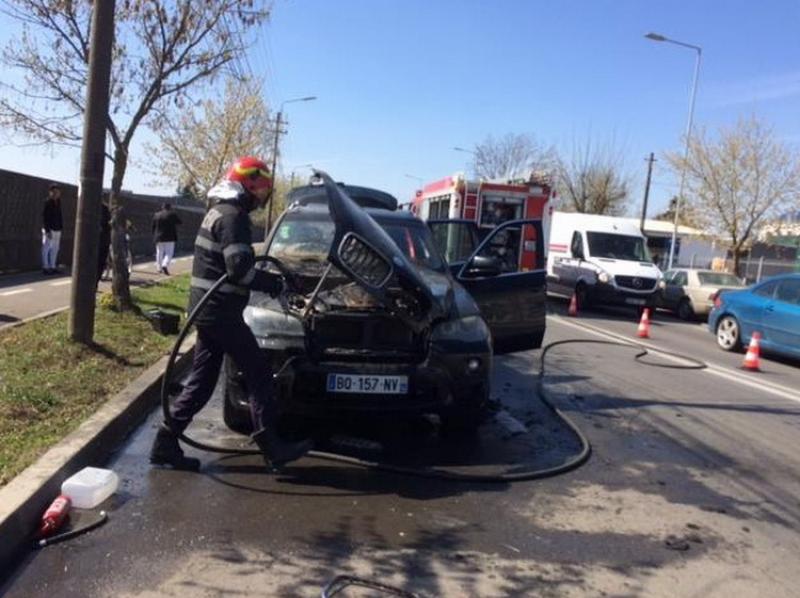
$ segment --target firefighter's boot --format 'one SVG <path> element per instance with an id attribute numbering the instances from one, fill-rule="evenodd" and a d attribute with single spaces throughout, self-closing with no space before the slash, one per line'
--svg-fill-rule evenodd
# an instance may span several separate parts
<path id="1" fill-rule="evenodd" d="M 150 453 L 150 463 L 156 465 L 168 465 L 177 470 L 198 471 L 200 467 L 200 460 L 198 459 L 185 456 L 178 442 L 178 437 L 173 431 L 163 424 L 159 428 Z"/>
<path id="2" fill-rule="evenodd" d="M 252 435 L 252 439 L 261 451 L 268 468 L 272 470 L 279 470 L 287 463 L 299 459 L 313 448 L 313 443 L 310 439 L 306 439 L 298 441 L 289 441 L 281 439 L 273 428 L 266 427 Z"/>

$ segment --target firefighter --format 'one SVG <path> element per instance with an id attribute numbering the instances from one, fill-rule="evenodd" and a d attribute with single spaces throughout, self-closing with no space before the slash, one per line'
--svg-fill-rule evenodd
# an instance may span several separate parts
<path id="1" fill-rule="evenodd" d="M 214 204 L 205 217 L 196 236 L 189 305 L 190 311 L 221 276 L 227 273 L 228 279 L 203 307 L 196 320 L 197 336 L 191 373 L 181 393 L 171 406 L 171 421 L 162 423 L 157 433 L 150 455 L 151 464 L 170 465 L 176 469 L 197 470 L 200 465 L 199 459 L 185 457 L 178 443 L 178 437 L 212 396 L 225 353 L 231 358 L 243 373 L 249 393 L 254 431 L 252 438 L 263 454 L 268 467 L 272 469 L 299 458 L 311 449 L 311 441 L 289 442 L 279 438 L 275 427 L 277 411 L 272 385 L 272 374 L 269 361 L 265 359 L 251 331 L 243 319 L 243 311 L 248 302 L 250 289 L 269 293 L 274 296 L 280 293 L 287 282 L 280 276 L 255 268 L 254 253 L 251 243 L 249 212 L 266 204 L 272 189 L 272 177 L 263 161 L 253 157 L 244 157 L 237 160 L 228 171 L 223 181 L 209 191 L 209 200 Z"/>

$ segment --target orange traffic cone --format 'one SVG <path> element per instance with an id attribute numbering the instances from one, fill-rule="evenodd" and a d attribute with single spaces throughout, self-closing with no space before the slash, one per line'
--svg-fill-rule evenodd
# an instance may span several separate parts
<path id="1" fill-rule="evenodd" d="M 650 329 L 649 308 L 643 308 L 642 314 L 638 328 L 637 333 L 638 338 L 650 338 Z"/>
<path id="2" fill-rule="evenodd" d="M 578 307 L 577 298 L 574 292 L 570 300 L 568 311 L 568 316 L 575 317 L 578 315 Z"/>
<path id="3" fill-rule="evenodd" d="M 752 336 L 750 343 L 742 365 L 742 369 L 759 372 L 760 370 L 760 343 L 759 343 L 761 336 L 760 332 L 755 331 Z"/>

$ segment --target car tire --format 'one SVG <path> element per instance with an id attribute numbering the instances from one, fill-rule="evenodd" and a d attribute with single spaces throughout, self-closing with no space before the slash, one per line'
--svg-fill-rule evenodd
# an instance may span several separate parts
<path id="1" fill-rule="evenodd" d="M 488 394 L 485 388 L 482 387 L 473 391 L 472 395 L 462 400 L 455 401 L 453 405 L 440 414 L 441 425 L 440 430 L 441 435 L 445 437 L 462 437 L 474 435 L 487 416 Z"/>
<path id="2" fill-rule="evenodd" d="M 741 328 L 736 318 L 730 315 L 724 315 L 717 324 L 716 331 L 717 344 L 720 348 L 726 351 L 738 351 L 741 347 Z"/>
<path id="3" fill-rule="evenodd" d="M 237 433 L 248 435 L 253 432 L 253 425 L 249 407 L 243 405 L 243 397 L 246 397 L 246 392 L 242 384 L 234 380 L 234 363 L 226 356 L 222 374 L 223 376 L 223 418 L 224 422 L 228 428 Z"/>
<path id="4" fill-rule="evenodd" d="M 677 309 L 677 314 L 680 319 L 687 321 L 693 320 L 696 316 L 689 299 L 684 297 L 679 303 Z"/>

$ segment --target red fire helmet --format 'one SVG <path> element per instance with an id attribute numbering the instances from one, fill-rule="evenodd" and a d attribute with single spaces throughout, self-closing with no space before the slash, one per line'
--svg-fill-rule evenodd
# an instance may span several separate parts
<path id="1" fill-rule="evenodd" d="M 273 182 L 272 176 L 267 166 L 263 160 L 254 157 L 246 156 L 238 159 L 234 162 L 226 174 L 226 179 L 230 181 L 239 182 L 248 191 L 254 194 L 259 190 L 272 188 Z"/>

